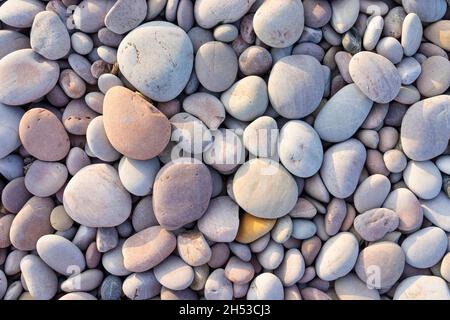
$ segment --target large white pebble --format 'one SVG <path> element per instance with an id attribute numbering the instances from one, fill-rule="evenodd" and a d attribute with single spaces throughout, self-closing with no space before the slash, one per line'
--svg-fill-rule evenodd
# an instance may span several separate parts
<path id="1" fill-rule="evenodd" d="M 286 215 L 295 206 L 298 196 L 298 188 L 296 182 L 286 169 L 285 169 L 278 163 L 269 159 L 258 159 L 250 160 L 241 166 L 236 173 L 233 180 L 232 190 L 237 203 L 245 210 L 255 216 L 262 218 L 277 218 Z"/>
<path id="2" fill-rule="evenodd" d="M 419 161 L 410 161 L 407 166 L 403 173 L 404 181 L 410 190 L 414 192 L 418 197 L 426 200 L 435 198 L 439 193 L 441 189 L 442 185 L 442 176 L 438 168 L 434 164 L 433 162 L 429 161 L 417 162 Z"/>
<path id="3" fill-rule="evenodd" d="M 255 278 L 251 284 L 247 293 L 247 300 L 284 300 L 284 291 L 282 283 L 278 277 L 271 273 L 266 272 L 259 275 Z"/>
<path id="4" fill-rule="evenodd" d="M 267 116 L 263 116 L 256 119 L 247 126 L 244 131 L 243 136 L 243 142 L 246 149 L 251 153 L 256 156 L 263 157 L 270 157 L 274 155 L 277 149 L 279 132 L 277 122 L 271 117 Z"/>
<path id="5" fill-rule="evenodd" d="M 314 128 L 323 140 L 330 142 L 342 142 L 354 135 L 364 122 L 372 108 L 374 102 L 367 98 L 364 94 L 355 84 L 349 84 L 337 92 L 324 106 L 320 111 L 317 116 L 314 123 Z"/>
<path id="6" fill-rule="evenodd" d="M 446 233 L 441 229 L 437 227 L 428 227 L 409 235 L 403 242 L 401 246 L 406 256 L 406 262 L 413 267 L 422 269 L 429 268 L 438 263 L 445 253 L 447 249 L 448 239 Z"/>
<path id="7" fill-rule="evenodd" d="M 30 36 L 31 46 L 33 50 L 50 60 L 57 60 L 62 58 L 68 54 L 71 48 L 70 36 L 66 27 L 57 14 L 51 11 L 44 11 L 36 15 L 31 30 Z"/>
<path id="8" fill-rule="evenodd" d="M 85 167 L 78 172 L 69 182 L 65 188 L 63 201 L 65 210 L 73 220 L 83 225 L 90 227 L 111 227 L 119 225 L 125 221 L 129 216 L 131 211 L 131 197 L 121 183 L 118 173 L 112 166 L 105 164 L 94 164 Z"/>
<path id="9" fill-rule="evenodd" d="M 0 102 L 9 105 L 22 105 L 32 102 L 41 98 L 51 91 L 58 81 L 60 68 L 56 62 L 50 61 L 44 58 L 30 49 L 22 49 L 11 53 L 4 57 L 0 61 L 0 93 Z"/>
<path id="10" fill-rule="evenodd" d="M 270 74 L 268 82 L 268 89 L 270 101 L 275 111 L 285 118 L 292 119 L 297 119 L 302 118 L 312 113 L 318 106 L 324 94 L 325 87 L 323 77 L 323 69 L 319 62 L 314 57 L 305 55 L 295 55 L 282 58 L 274 65 Z"/>
<path id="11" fill-rule="evenodd" d="M 227 112 L 236 119 L 243 121 L 251 121 L 264 114 L 268 105 L 268 99 L 267 86 L 264 80 L 257 76 L 248 76 L 238 81 L 230 88 L 221 95 L 221 100 Z"/>
<path id="12" fill-rule="evenodd" d="M 21 145 L 21 142 L 19 136 L 19 124 L 24 112 L 21 108 L 6 106 L 0 103 L 0 141 L 3 141 L 0 145 L 0 159 L 1 159 L 7 156 Z"/>
<path id="13" fill-rule="evenodd" d="M 124 77 L 137 89 L 145 95 L 154 100 L 162 102 L 166 102 L 173 99 L 179 95 L 189 81 L 193 65 L 193 49 L 192 44 L 188 36 L 182 29 L 175 25 L 167 22 L 158 21 L 154 21 L 143 24 L 129 33 L 122 41 L 118 49 L 117 58 L 120 70 Z"/>
<path id="14" fill-rule="evenodd" d="M 255 13 L 253 20 L 253 25 L 254 31 L 259 39 L 270 47 L 279 48 L 289 47 L 299 40 L 304 28 L 304 10 L 302 2 L 299 0 L 286 0 L 282 1 L 274 0 L 265 0 Z"/>
<path id="15" fill-rule="evenodd" d="M 316 273 L 319 278 L 326 281 L 332 281 L 347 275 L 353 268 L 358 257 L 359 249 L 359 244 L 357 239 L 352 233 L 346 232 L 341 232 L 327 240 L 321 249 L 315 263 Z"/>
<path id="16" fill-rule="evenodd" d="M 237 21 L 245 15 L 256 1 L 257 0 L 248 0 L 244 1 L 240 0 L 231 0 L 224 2 L 219 2 L 215 0 L 195 0 L 194 11 L 195 19 L 199 26 L 206 29 L 210 29 L 220 23 L 229 23 Z"/>
<path id="17" fill-rule="evenodd" d="M 283 165 L 294 175 L 305 178 L 313 176 L 321 168 L 323 157 L 323 148 L 318 134 L 310 125 L 303 121 L 297 120 L 293 120 L 286 123 L 281 130 L 279 141 L 278 154 Z"/>
<path id="18" fill-rule="evenodd" d="M 2 21 L 6 24 L 13 27 L 18 28 L 28 28 L 32 25 L 34 17 L 40 12 L 45 11 L 45 6 L 41 1 L 35 0 L 9 0 L 2 3 L 0 7 L 0 21 Z"/>
<path id="19" fill-rule="evenodd" d="M 337 33 L 344 33 L 350 29 L 355 23 L 357 19 L 359 14 L 360 6 L 359 0 L 332 0 L 331 3 L 332 10 L 331 25 Z"/>
<path id="20" fill-rule="evenodd" d="M 441 278 L 436 276 L 419 275 L 407 278 L 400 283 L 396 288 L 394 296 L 394 300 L 450 300 L 450 290 L 447 283 Z"/>

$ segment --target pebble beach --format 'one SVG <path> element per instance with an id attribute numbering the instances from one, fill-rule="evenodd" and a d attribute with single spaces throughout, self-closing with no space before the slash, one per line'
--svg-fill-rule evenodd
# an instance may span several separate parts
<path id="1" fill-rule="evenodd" d="M 0 300 L 450 300 L 450 0 L 0 0 Z"/>

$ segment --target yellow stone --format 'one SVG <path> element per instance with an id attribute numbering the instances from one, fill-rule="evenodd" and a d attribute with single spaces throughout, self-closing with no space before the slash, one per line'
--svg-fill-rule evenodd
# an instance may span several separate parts
<path id="1" fill-rule="evenodd" d="M 19 300 L 34 300 L 32 296 L 29 292 L 24 292 L 20 295 Z"/>
<path id="2" fill-rule="evenodd" d="M 441 20 L 430 25 L 425 29 L 424 34 L 425 38 L 442 48 L 448 51 L 450 50 L 450 20 Z"/>
<path id="3" fill-rule="evenodd" d="M 240 220 L 238 234 L 237 233 L 236 241 L 240 242 L 245 244 L 250 243 L 260 238 L 272 230 L 276 222 L 276 219 L 265 219 L 256 217 L 248 213 L 244 213 L 241 217 Z"/>

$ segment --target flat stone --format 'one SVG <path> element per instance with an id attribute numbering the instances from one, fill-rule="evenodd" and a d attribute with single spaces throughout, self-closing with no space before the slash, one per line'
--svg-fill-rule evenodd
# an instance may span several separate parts
<path id="1" fill-rule="evenodd" d="M 282 116 L 289 119 L 297 119 L 302 118 L 312 113 L 319 105 L 324 93 L 324 86 L 322 66 L 316 59 L 310 56 L 302 55 L 294 55 L 285 57 L 276 62 L 271 71 L 268 82 L 268 89 L 270 101 L 274 109 Z"/>
<path id="2" fill-rule="evenodd" d="M 137 89 L 145 95 L 154 100 L 164 102 L 171 100 L 178 96 L 187 84 L 190 77 L 193 65 L 193 49 L 191 41 L 185 32 L 177 26 L 168 22 L 158 21 L 154 21 L 143 24 L 125 36 L 118 49 L 117 59 L 119 64 L 120 71 L 129 82 Z M 153 34 L 159 41 L 148 41 L 148 34 Z M 155 65 L 161 66 L 158 68 L 154 68 Z"/>
<path id="3" fill-rule="evenodd" d="M 402 243 L 402 248 L 406 256 L 406 262 L 410 265 L 417 268 L 428 268 L 438 263 L 445 254 L 448 242 L 447 236 L 443 230 L 437 227 L 427 227 L 409 235 Z"/>
<path id="4" fill-rule="evenodd" d="M 235 240 L 241 243 L 247 244 L 252 242 L 262 237 L 266 234 L 269 233 L 276 223 L 276 219 L 265 219 L 256 217 L 248 213 L 244 213 L 240 218 L 239 227 L 238 233 Z"/>
<path id="5" fill-rule="evenodd" d="M 253 20 L 254 31 L 259 39 L 270 47 L 280 48 L 284 48 L 292 45 L 299 40 L 304 28 L 304 11 L 302 2 L 297 0 L 284 1 L 281 3 L 275 0 L 264 1 L 255 13 Z"/>
<path id="6" fill-rule="evenodd" d="M 219 242 L 231 242 L 236 238 L 239 226 L 239 207 L 230 197 L 224 196 L 220 196 L 211 200 L 208 208 L 204 215 L 199 219 L 197 224 L 198 228 L 209 240 Z"/>
<path id="7" fill-rule="evenodd" d="M 319 278 L 328 281 L 335 280 L 348 274 L 353 268 L 358 257 L 359 249 L 359 245 L 355 236 L 348 232 L 342 232 L 327 240 L 320 251 L 315 264 L 316 272 Z"/>
<path id="8" fill-rule="evenodd" d="M 329 192 L 335 196 L 335 197 L 343 199 L 351 195 L 356 189 L 361 171 L 362 171 L 366 158 L 366 152 L 364 146 L 357 140 L 351 139 L 334 145 L 327 150 L 324 155 L 324 159 L 320 174 Z"/>
<path id="9" fill-rule="evenodd" d="M 241 166 L 236 173 L 233 180 L 233 193 L 238 204 L 246 211 L 258 217 L 271 219 L 280 217 L 288 213 L 295 205 L 298 195 L 298 190 L 296 182 L 287 171 L 272 160 L 266 159 L 252 159 Z M 272 192 L 268 195 L 266 191 L 269 185 Z"/>
<path id="10" fill-rule="evenodd" d="M 42 260 L 55 271 L 61 274 L 68 275 L 78 274 L 85 269 L 85 260 L 82 251 L 70 241 L 61 236 L 53 235 L 44 235 L 37 241 L 36 248 L 39 255 Z"/>
<path id="11" fill-rule="evenodd" d="M 354 55 L 349 65 L 349 71 L 352 78 L 355 83 L 364 94 L 370 99 L 378 103 L 387 103 L 393 100 L 398 94 L 400 90 L 401 80 L 398 72 L 394 65 L 386 58 L 378 54 L 370 52 L 361 52 Z"/>
<path id="12" fill-rule="evenodd" d="M 23 105 L 32 102 L 41 98 L 51 91 L 58 81 L 60 68 L 57 63 L 46 59 L 36 53 L 31 49 L 23 49 L 12 52 L 0 60 L 0 82 L 3 84 L 0 90 L 0 102 L 9 105 Z"/>
<path id="13" fill-rule="evenodd" d="M 131 198 L 129 194 L 120 182 L 119 176 L 117 172 L 112 166 L 105 164 L 94 164 L 83 168 L 70 180 L 65 189 L 64 194 L 64 207 L 69 216 L 75 221 L 83 225 L 91 227 L 111 227 L 119 225 L 127 219 L 131 212 Z"/>

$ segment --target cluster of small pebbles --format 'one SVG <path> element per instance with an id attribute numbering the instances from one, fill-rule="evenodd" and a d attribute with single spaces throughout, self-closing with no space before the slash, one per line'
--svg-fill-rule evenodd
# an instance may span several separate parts
<path id="1" fill-rule="evenodd" d="M 228 299 L 311 300 L 355 300 L 450 299 L 450 58 L 450 1 L 438 0 L 8 0 L 0 2 L 0 300 Z"/>

